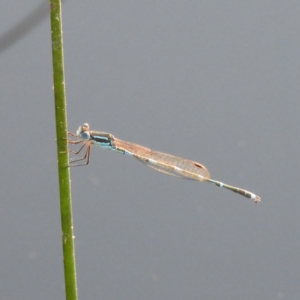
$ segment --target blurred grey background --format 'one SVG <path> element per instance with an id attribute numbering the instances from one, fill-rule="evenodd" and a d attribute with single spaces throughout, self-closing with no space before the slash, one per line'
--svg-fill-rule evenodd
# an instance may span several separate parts
<path id="1" fill-rule="evenodd" d="M 64 46 L 69 130 L 74 131 L 84 122 L 88 122 L 92 129 L 109 132 L 122 139 L 200 162 L 208 168 L 213 178 L 252 191 L 262 197 L 262 202 L 256 205 L 251 200 L 209 184 L 176 179 L 151 170 L 130 157 L 92 147 L 90 166 L 71 169 L 79 299 L 185 299 L 242 300 L 300 299 L 299 175 L 300 5 L 299 1 L 95 1 L 66 1 L 63 5 Z M 6 0 L 1 2 L 0 52 L 1 70 L 1 170 L 0 235 L 1 243 L 0 299 L 65 299 L 64 291 L 53 95 L 52 65 L 48 3 L 34 0 L 15 2 Z"/>

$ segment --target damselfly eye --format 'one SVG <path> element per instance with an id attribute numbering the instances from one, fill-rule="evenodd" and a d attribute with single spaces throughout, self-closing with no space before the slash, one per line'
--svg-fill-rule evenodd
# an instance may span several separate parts
<path id="1" fill-rule="evenodd" d="M 82 132 L 80 136 L 82 139 L 89 140 L 90 138 L 90 133 L 85 131 L 86 132 Z"/>

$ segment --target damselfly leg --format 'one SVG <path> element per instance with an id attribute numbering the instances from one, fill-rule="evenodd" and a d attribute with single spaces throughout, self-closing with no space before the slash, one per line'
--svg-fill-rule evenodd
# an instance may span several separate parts
<path id="1" fill-rule="evenodd" d="M 69 153 L 70 152 L 76 155 L 80 153 L 85 146 L 87 146 L 86 149 L 85 154 L 83 157 L 76 159 L 71 159 L 71 161 L 69 163 L 69 167 L 80 166 L 84 166 L 89 164 L 90 150 L 90 141 L 88 140 L 82 140 L 82 139 L 75 141 L 71 139 L 67 139 L 69 144 L 74 145 L 76 145 L 82 143 L 84 144 L 76 151 L 69 149 Z M 75 162 L 82 161 L 85 160 L 86 160 L 86 162 L 81 164 L 72 164 Z M 68 134 L 74 137 L 77 137 L 78 136 L 70 132 L 68 132 Z"/>

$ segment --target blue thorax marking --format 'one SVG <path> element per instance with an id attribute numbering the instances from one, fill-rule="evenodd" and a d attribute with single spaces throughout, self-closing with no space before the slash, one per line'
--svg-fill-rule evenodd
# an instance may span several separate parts
<path id="1" fill-rule="evenodd" d="M 115 150 L 115 147 L 112 135 L 108 134 L 104 134 L 100 135 L 94 134 L 91 133 L 91 141 L 93 141 L 93 143 L 97 144 L 102 147 L 105 148 L 113 150 Z"/>

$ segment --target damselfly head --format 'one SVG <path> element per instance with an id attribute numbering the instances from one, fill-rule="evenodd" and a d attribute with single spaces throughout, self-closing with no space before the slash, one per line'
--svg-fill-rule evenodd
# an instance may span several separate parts
<path id="1" fill-rule="evenodd" d="M 89 139 L 90 137 L 90 136 L 89 132 L 90 128 L 88 123 L 84 123 L 83 125 L 79 126 L 79 127 L 76 133 L 78 137 L 85 139 Z"/>

